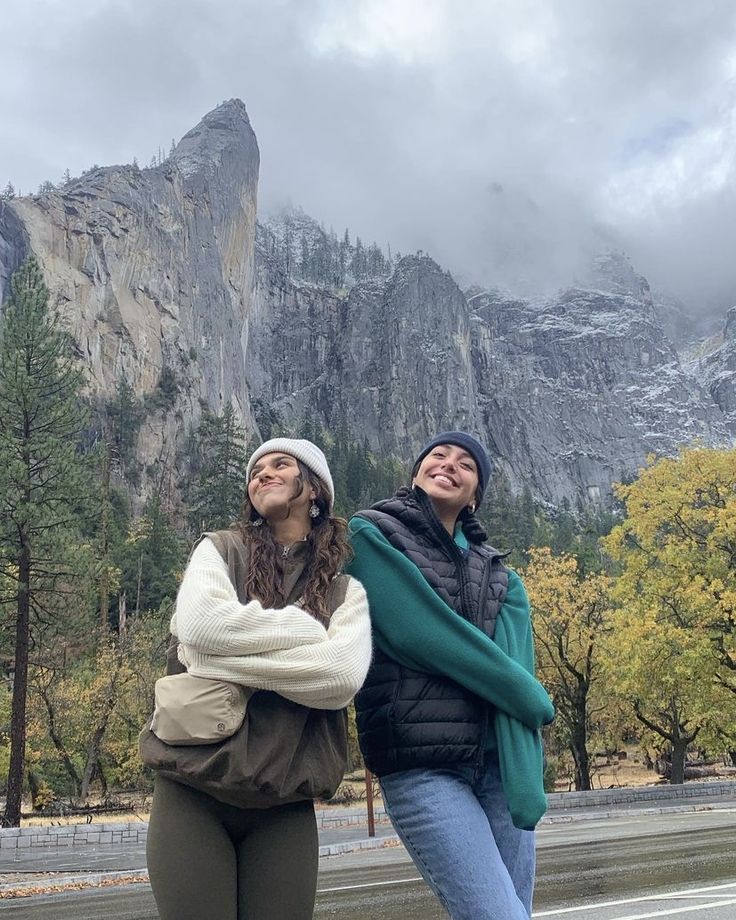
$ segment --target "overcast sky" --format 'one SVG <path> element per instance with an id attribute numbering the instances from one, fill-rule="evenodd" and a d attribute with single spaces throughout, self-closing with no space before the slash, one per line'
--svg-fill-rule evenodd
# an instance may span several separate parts
<path id="1" fill-rule="evenodd" d="M 74 176 L 91 165 L 138 161 L 145 166 L 159 146 L 166 149 L 222 100 L 237 96 L 245 102 L 261 148 L 261 209 L 292 201 L 324 223 L 405 251 L 425 250 L 465 281 L 548 287 L 566 281 L 589 252 L 609 243 L 623 248 L 652 283 L 672 289 L 698 311 L 736 304 L 736 4 L 731 0 L 296 0 L 26 0 L 23 4 L 0 0 L 2 71 L 0 82 L 0 187 L 10 180 L 25 192 L 69 169 Z"/>

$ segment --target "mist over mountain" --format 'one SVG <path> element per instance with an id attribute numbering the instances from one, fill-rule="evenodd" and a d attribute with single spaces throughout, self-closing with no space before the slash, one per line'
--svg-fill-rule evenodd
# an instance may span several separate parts
<path id="1" fill-rule="evenodd" d="M 458 231 L 451 273 L 426 253 L 435 254 L 429 229 L 425 252 L 403 256 L 356 227 L 327 228 L 300 209 L 274 209 L 257 221 L 259 147 L 243 102 L 230 99 L 205 116 L 158 165 L 141 169 L 135 165 L 97 168 L 43 194 L 0 201 L 0 295 L 6 296 L 8 277 L 30 251 L 40 259 L 54 302 L 73 336 L 94 399 L 110 399 L 123 378 L 141 399 L 166 383 L 171 399 L 151 407 L 136 446 L 147 474 L 140 487 L 145 490 L 162 467 L 186 475 L 188 434 L 205 411 L 233 404 L 250 438 L 300 430 L 305 419 L 408 463 L 431 433 L 452 427 L 471 429 L 488 445 L 495 464 L 518 492 L 525 485 L 547 502 L 607 502 L 613 483 L 636 472 L 650 453 L 670 454 L 695 439 L 707 444 L 731 444 L 736 433 L 733 315 L 723 313 L 719 338 L 697 346 L 703 329 L 678 299 L 656 292 L 608 231 L 586 224 L 582 211 L 558 201 L 525 199 L 521 190 L 498 184 L 449 219 L 445 241 L 470 217 L 487 228 L 470 247 Z M 440 207 L 456 193 L 437 189 Z M 583 249 L 569 241 L 586 238 Z"/>

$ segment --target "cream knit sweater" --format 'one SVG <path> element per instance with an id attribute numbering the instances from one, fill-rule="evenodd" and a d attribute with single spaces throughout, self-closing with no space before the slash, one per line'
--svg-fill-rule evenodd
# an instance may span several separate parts
<path id="1" fill-rule="evenodd" d="M 359 582 L 351 577 L 343 604 L 334 611 L 328 629 L 298 606 L 290 605 L 280 609 L 265 609 L 257 599 L 241 605 L 229 577 L 227 565 L 211 540 L 204 538 L 191 556 L 180 587 L 170 629 L 179 639 L 178 657 L 192 675 L 231 681 L 252 688 L 271 690 L 297 703 L 321 709 L 338 709 L 347 705 L 364 681 L 371 659 L 370 619 L 366 594 Z"/>

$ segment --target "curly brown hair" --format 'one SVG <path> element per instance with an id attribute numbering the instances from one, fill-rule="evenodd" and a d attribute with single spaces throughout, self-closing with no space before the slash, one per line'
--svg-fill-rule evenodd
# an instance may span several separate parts
<path id="1" fill-rule="evenodd" d="M 305 610 L 327 626 L 330 614 L 327 606 L 327 598 L 330 585 L 352 553 L 347 538 L 347 523 L 344 519 L 330 514 L 330 494 L 324 482 L 298 459 L 299 475 L 294 499 L 307 487 L 311 487 L 317 493 L 314 501 L 319 510 L 319 515 L 313 519 L 312 528 L 306 539 L 309 546 L 308 558 L 305 568 L 305 585 L 302 595 L 302 603 Z M 257 599 L 266 607 L 275 607 L 281 602 L 283 581 L 282 552 L 273 537 L 271 529 L 254 508 L 246 491 L 238 527 L 250 554 L 249 570 L 245 586 L 248 597 Z"/>

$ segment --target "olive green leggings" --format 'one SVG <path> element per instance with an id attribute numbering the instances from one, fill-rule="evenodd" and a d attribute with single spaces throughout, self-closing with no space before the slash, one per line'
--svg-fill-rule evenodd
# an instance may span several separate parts
<path id="1" fill-rule="evenodd" d="M 161 777 L 156 777 L 147 841 L 147 858 L 150 881 L 161 920 L 312 920 L 314 906 L 318 865 L 318 841 L 313 802 L 308 801 L 265 809 L 241 809 L 218 802 L 210 796 Z"/>

